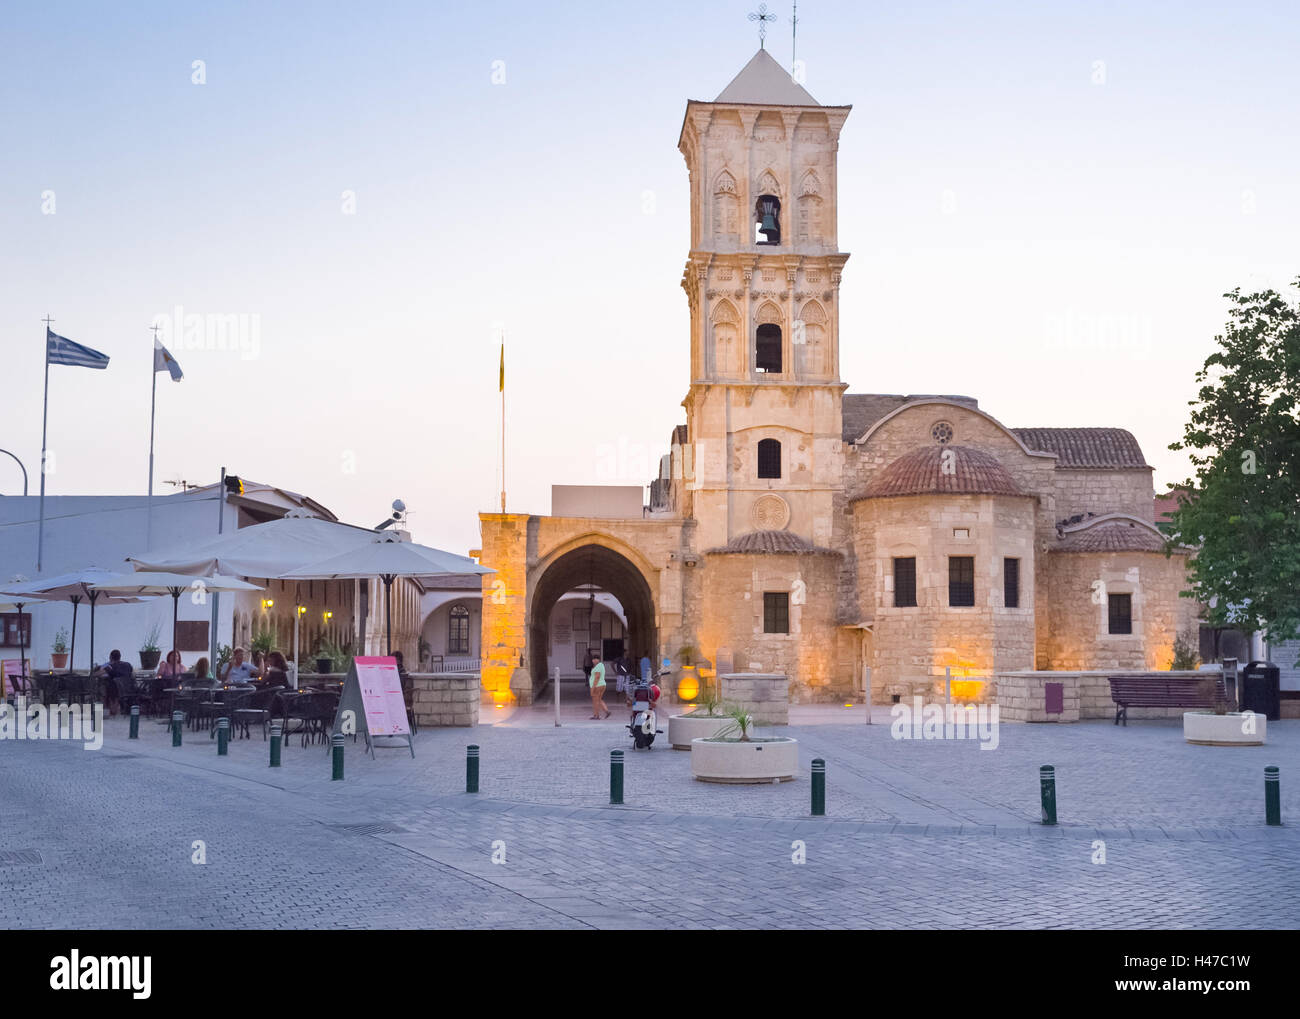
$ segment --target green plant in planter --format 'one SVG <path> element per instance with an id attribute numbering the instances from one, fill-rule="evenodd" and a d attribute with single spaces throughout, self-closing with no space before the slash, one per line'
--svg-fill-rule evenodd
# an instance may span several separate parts
<path id="1" fill-rule="evenodd" d="M 218 676 L 224 671 L 226 664 L 230 662 L 233 656 L 233 648 L 229 645 L 218 645 L 216 663 L 214 674 Z"/>
<path id="2" fill-rule="evenodd" d="M 697 707 L 696 714 L 708 717 L 714 717 L 719 716 L 719 708 L 722 703 L 717 686 L 712 682 L 706 681 L 703 686 L 701 692 L 696 701 Z"/>
<path id="3" fill-rule="evenodd" d="M 717 732 L 714 738 L 724 740 L 737 739 L 741 742 L 751 742 L 750 733 L 754 724 L 753 718 L 744 707 L 733 704 L 726 704 L 721 706 L 718 716 L 730 719 L 730 723 Z"/>
<path id="4" fill-rule="evenodd" d="M 251 652 L 260 652 L 264 655 L 269 654 L 275 647 L 275 634 L 269 629 L 263 629 L 254 635 L 250 643 Z"/>
<path id="5" fill-rule="evenodd" d="M 55 635 L 52 645 L 52 652 L 58 654 L 62 654 L 67 652 L 68 631 L 64 628 L 60 628 Z"/>
<path id="6" fill-rule="evenodd" d="M 159 643 L 161 635 L 161 624 L 155 621 L 147 632 L 141 646 L 140 650 L 148 652 L 156 652 L 161 650 Z"/>

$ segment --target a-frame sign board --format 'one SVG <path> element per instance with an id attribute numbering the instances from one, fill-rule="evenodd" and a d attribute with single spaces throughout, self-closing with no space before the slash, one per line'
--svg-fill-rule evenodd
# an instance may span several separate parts
<path id="1" fill-rule="evenodd" d="M 414 750 L 399 673 L 394 657 L 356 657 L 345 681 L 334 724 L 334 732 L 345 732 L 342 725 L 346 712 L 351 712 L 356 726 L 356 732 L 365 736 L 368 750 L 373 758 L 377 738 L 404 738 L 414 758 Z"/>

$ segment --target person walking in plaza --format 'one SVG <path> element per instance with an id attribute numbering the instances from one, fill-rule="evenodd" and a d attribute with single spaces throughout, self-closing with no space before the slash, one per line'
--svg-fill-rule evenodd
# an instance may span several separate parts
<path id="1" fill-rule="evenodd" d="M 614 663 L 616 679 L 616 693 L 628 693 L 630 689 L 629 679 L 630 675 L 628 660 L 625 652 L 618 656 Z"/>
<path id="2" fill-rule="evenodd" d="M 610 713 L 604 702 L 604 696 L 606 685 L 605 673 L 606 669 L 604 662 L 597 658 L 590 674 L 589 681 L 593 710 L 592 719 L 599 720 L 609 717 Z"/>

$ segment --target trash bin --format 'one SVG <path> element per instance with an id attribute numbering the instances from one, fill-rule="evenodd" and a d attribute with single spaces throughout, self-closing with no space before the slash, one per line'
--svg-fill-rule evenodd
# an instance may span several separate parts
<path id="1" fill-rule="evenodd" d="M 1240 710 L 1249 710 L 1263 715 L 1269 720 L 1280 720 L 1280 668 L 1269 662 L 1251 662 L 1241 671 L 1241 688 Z"/>

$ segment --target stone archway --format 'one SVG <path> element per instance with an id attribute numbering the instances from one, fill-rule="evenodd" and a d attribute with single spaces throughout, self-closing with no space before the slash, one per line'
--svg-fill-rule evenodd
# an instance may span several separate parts
<path id="1" fill-rule="evenodd" d="M 546 566 L 537 578 L 529 606 L 527 636 L 530 668 L 533 690 L 539 690 L 546 681 L 547 655 L 547 625 L 555 605 L 568 592 L 593 582 L 618 600 L 626 617 L 626 646 L 634 654 L 648 653 L 654 661 L 659 651 L 654 600 L 650 585 L 641 569 L 623 554 L 602 544 L 593 542 L 570 549 Z"/>

